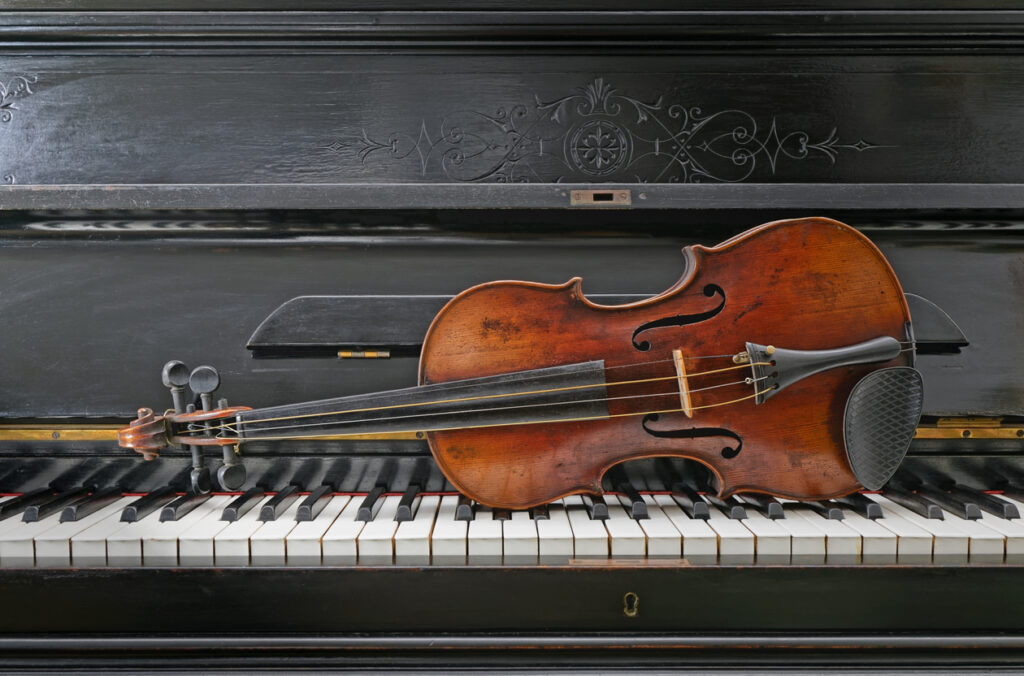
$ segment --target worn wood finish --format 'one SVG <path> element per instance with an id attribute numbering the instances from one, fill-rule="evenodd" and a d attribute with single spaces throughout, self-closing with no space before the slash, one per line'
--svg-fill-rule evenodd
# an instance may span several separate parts
<path id="1" fill-rule="evenodd" d="M 420 365 L 421 383 L 435 383 L 569 363 L 604 359 L 608 382 L 673 376 L 672 350 L 681 349 L 686 356 L 736 354 L 749 341 L 794 349 L 830 349 L 886 335 L 902 341 L 909 315 L 899 283 L 884 257 L 864 236 L 835 220 L 812 218 L 770 223 L 742 234 L 714 248 L 685 247 L 686 273 L 675 286 L 655 298 L 625 306 L 598 306 L 585 299 L 579 278 L 558 286 L 506 281 L 484 284 L 458 295 L 437 315 L 425 339 Z M 627 459 L 660 455 L 684 456 L 707 464 L 719 478 L 721 495 L 753 490 L 794 498 L 818 499 L 849 493 L 859 486 L 846 461 L 842 439 L 843 410 L 851 387 L 868 372 L 882 366 L 910 363 L 906 354 L 890 363 L 837 369 L 802 380 L 760 406 L 749 400 L 722 407 L 699 409 L 753 394 L 749 384 L 691 393 L 696 410 L 692 421 L 677 411 L 650 421 L 643 413 L 679 409 L 678 386 L 674 381 L 609 387 L 611 418 L 429 433 L 432 452 L 447 476 L 461 491 L 482 502 L 503 507 L 526 507 L 573 493 L 600 492 L 603 471 Z M 725 301 L 717 315 L 687 326 L 650 329 L 634 337 L 637 328 L 661 318 L 710 312 L 721 300 L 704 294 L 711 284 L 722 288 Z M 650 428 L 663 433 L 696 427 L 725 430 L 742 438 L 742 448 L 728 434 L 685 440 L 650 434 Z M 691 389 L 732 382 L 748 374 L 743 370 L 690 379 Z M 730 359 L 692 361 L 701 371 L 733 365 Z M 647 352 L 634 347 L 634 339 L 651 343 Z"/>

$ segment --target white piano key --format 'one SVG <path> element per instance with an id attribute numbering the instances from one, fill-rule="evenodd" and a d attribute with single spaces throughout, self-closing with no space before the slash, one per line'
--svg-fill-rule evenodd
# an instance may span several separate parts
<path id="1" fill-rule="evenodd" d="M 897 562 L 898 536 L 874 520 L 868 519 L 850 509 L 843 508 L 844 516 L 843 522 L 851 529 L 858 533 L 861 538 L 861 562 L 867 564 L 893 564 Z"/>
<path id="2" fill-rule="evenodd" d="M 176 521 L 156 522 L 149 525 L 142 535 L 142 563 L 146 566 L 178 566 L 178 538 L 186 531 L 207 518 L 218 519 L 224 506 L 230 501 L 230 496 L 213 496 Z M 160 510 L 154 511 L 158 516 Z M 137 523 L 148 521 L 145 519 Z"/>
<path id="3" fill-rule="evenodd" d="M 574 548 L 574 557 L 579 558 L 590 558 L 594 557 L 605 558 L 609 557 L 609 536 L 602 520 L 592 520 L 580 496 L 570 496 L 563 499 L 563 501 L 573 534 Z"/>
<path id="4" fill-rule="evenodd" d="M 228 496 L 228 499 L 220 509 L 182 533 L 179 537 L 179 566 L 213 566 L 215 559 L 215 539 L 231 522 L 222 520 L 223 509 L 235 496 Z"/>
<path id="5" fill-rule="evenodd" d="M 877 501 L 882 508 L 883 517 L 873 521 L 897 536 L 897 562 L 903 564 L 931 563 L 934 544 L 934 536 L 929 532 L 903 517 L 895 511 L 887 508 L 891 502 L 883 503 Z M 873 499 L 876 494 L 867 494 L 868 499 Z"/>
<path id="6" fill-rule="evenodd" d="M 395 562 L 401 565 L 426 565 L 430 563 L 431 548 L 430 537 L 440 501 L 440 496 L 434 495 L 427 495 L 420 498 L 412 520 L 403 522 L 398 527 L 394 536 Z"/>
<path id="7" fill-rule="evenodd" d="M 296 516 L 302 500 L 296 500 L 273 521 L 265 521 L 261 526 L 250 538 L 250 545 L 251 561 L 254 566 L 286 566 L 287 554 L 285 540 L 288 535 L 297 525 Z"/>
<path id="8" fill-rule="evenodd" d="M 636 521 L 646 536 L 646 546 L 647 556 L 651 558 L 680 558 L 682 551 L 682 536 L 662 510 L 656 503 L 652 495 L 643 495 L 642 497 L 646 505 L 649 518 Z M 627 504 L 629 500 L 620 495 L 620 503 Z"/>
<path id="9" fill-rule="evenodd" d="M 402 495 L 390 495 L 383 498 L 383 502 L 372 521 L 368 522 L 357 537 L 358 563 L 367 565 L 389 564 L 393 562 L 394 550 L 394 536 L 399 524 L 395 519 Z M 418 508 L 415 503 L 413 509 Z"/>
<path id="10" fill-rule="evenodd" d="M 322 539 L 327 531 L 349 503 L 351 497 L 338 495 L 332 497 L 312 521 L 298 522 L 295 527 L 285 538 L 286 552 L 286 563 L 290 566 L 320 566 L 323 559 Z"/>
<path id="11" fill-rule="evenodd" d="M 502 522 L 493 518 L 493 512 L 490 508 L 478 506 L 476 510 L 474 520 L 469 522 L 468 533 L 468 561 L 472 564 L 500 563 L 502 555 Z"/>
<path id="12" fill-rule="evenodd" d="M 770 519 L 751 507 L 747 507 L 747 518 L 741 522 L 755 536 L 755 560 L 759 563 L 789 563 L 791 558 L 791 534 L 775 520 Z"/>
<path id="13" fill-rule="evenodd" d="M 538 529 L 529 512 L 525 511 L 512 511 L 511 518 L 502 522 L 503 552 L 503 563 L 508 564 L 515 564 L 536 563 L 538 559 L 539 546 L 538 537 Z"/>
<path id="14" fill-rule="evenodd" d="M 1024 563 L 1024 523 L 1021 523 L 1021 519 L 1005 519 L 992 514 L 983 512 L 980 521 L 987 527 L 1003 535 L 1005 539 L 1005 559 L 1007 563 Z M 1018 508 L 1024 510 L 1024 504 Z"/>
<path id="15" fill-rule="evenodd" d="M 790 512 L 794 510 L 798 502 L 787 500 L 780 500 L 783 504 L 785 518 L 777 520 L 781 527 L 785 529 L 791 536 L 791 564 L 824 564 L 826 555 L 826 540 L 825 533 L 808 520 L 794 513 L 791 518 Z"/>
<path id="16" fill-rule="evenodd" d="M 142 541 L 147 531 L 160 525 L 159 518 L 160 509 L 157 509 L 136 522 L 124 522 L 124 527 L 115 531 L 107 537 L 107 557 L 109 566 L 129 567 L 134 566 L 141 566 L 143 562 L 142 553 Z"/>
<path id="17" fill-rule="evenodd" d="M 357 560 L 357 548 L 356 539 L 367 523 L 356 520 L 360 506 L 366 495 L 353 495 L 340 514 L 334 521 L 324 534 L 321 540 L 324 565 L 346 565 L 355 564 Z"/>
<path id="18" fill-rule="evenodd" d="M 20 520 L 20 514 L 10 518 L 14 524 L 3 523 L 9 526 L 0 532 L 0 566 L 9 567 L 33 567 L 35 563 L 35 538 L 40 536 L 45 532 L 60 525 L 58 512 L 38 521 L 26 523 Z"/>
<path id="19" fill-rule="evenodd" d="M 127 497 L 118 500 L 75 522 L 67 522 L 61 525 L 78 524 L 77 531 L 70 536 L 68 545 L 72 565 L 76 567 L 101 567 L 107 565 L 106 539 L 109 535 L 123 528 L 126 524 L 120 521 L 121 510 L 137 498 Z M 52 531 L 47 535 L 56 536 L 56 531 Z M 37 543 L 37 558 L 39 555 L 39 548 Z M 63 551 L 60 556 L 63 560 Z M 101 513 L 105 516 L 98 517 Z M 66 565 L 61 563 L 54 565 Z"/>
<path id="20" fill-rule="evenodd" d="M 431 536 L 431 549 L 432 563 L 439 565 L 465 564 L 467 555 L 468 529 L 468 522 L 455 519 L 459 499 L 458 495 L 449 495 L 442 498 Z"/>
<path id="21" fill-rule="evenodd" d="M 967 535 L 945 520 L 933 519 L 928 519 L 908 510 L 879 494 L 870 494 L 869 497 L 883 506 L 883 510 L 899 516 L 931 534 L 932 538 L 932 560 L 937 563 L 967 563 L 969 559 L 969 539 Z"/>
<path id="22" fill-rule="evenodd" d="M 753 533 L 743 525 L 742 520 L 735 520 L 729 518 L 714 506 L 709 505 L 709 514 L 708 525 L 717 533 L 719 542 L 719 561 L 724 565 L 753 564 L 755 555 L 755 539 Z"/>
<path id="23" fill-rule="evenodd" d="M 1005 536 L 995 530 L 990 528 L 980 520 L 968 520 L 953 514 L 944 508 L 943 509 L 947 523 L 967 535 L 969 552 L 968 558 L 971 563 L 1002 563 L 1005 557 L 1006 541 Z"/>
<path id="24" fill-rule="evenodd" d="M 825 535 L 826 563 L 839 564 L 857 563 L 860 559 L 862 542 L 858 532 L 848 527 L 840 520 L 827 519 L 809 508 L 798 505 L 788 505 L 785 509 L 789 518 L 789 512 L 808 521 Z"/>
<path id="25" fill-rule="evenodd" d="M 571 526 L 563 503 L 559 501 L 548 505 L 548 512 L 549 518 L 536 520 L 538 540 L 539 557 L 541 562 L 564 562 L 573 557 L 573 535 Z"/>
<path id="26" fill-rule="evenodd" d="M 264 523 L 258 519 L 262 505 L 270 500 L 273 496 L 264 496 L 259 502 L 237 519 L 229 524 L 214 537 L 214 545 L 215 565 L 220 566 L 247 566 L 250 562 L 250 538 Z"/>
<path id="27" fill-rule="evenodd" d="M 682 556 L 692 563 L 715 563 L 718 558 L 718 535 L 704 520 L 691 518 L 684 512 L 670 495 L 656 495 L 651 497 L 682 536 Z"/>

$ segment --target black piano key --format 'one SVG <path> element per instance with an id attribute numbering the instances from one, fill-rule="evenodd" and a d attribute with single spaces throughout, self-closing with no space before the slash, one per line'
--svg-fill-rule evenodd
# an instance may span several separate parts
<path id="1" fill-rule="evenodd" d="M 742 497 L 744 501 L 769 519 L 784 519 L 785 515 L 782 503 L 770 496 L 759 494 L 744 494 Z"/>
<path id="2" fill-rule="evenodd" d="M 176 498 L 161 508 L 159 520 L 162 522 L 172 521 L 176 521 L 188 514 L 211 497 L 209 493 L 204 494 L 187 494 Z"/>
<path id="3" fill-rule="evenodd" d="M 708 506 L 694 486 L 686 482 L 673 463 L 666 458 L 657 458 L 655 465 L 664 485 L 668 486 L 674 500 L 690 518 L 706 520 L 710 517 Z"/>
<path id="4" fill-rule="evenodd" d="M 120 488 L 115 486 L 101 489 L 64 507 L 60 517 L 60 522 L 71 522 L 79 520 L 91 514 L 121 498 L 123 494 Z"/>
<path id="5" fill-rule="evenodd" d="M 841 507 L 826 501 L 805 501 L 801 503 L 817 513 L 826 519 L 833 520 L 842 520 L 844 517 Z"/>
<path id="6" fill-rule="evenodd" d="M 940 506 L 958 517 L 972 520 L 981 518 L 982 511 L 977 504 L 959 499 L 943 490 L 929 485 L 921 485 L 916 491 L 919 496 Z"/>
<path id="7" fill-rule="evenodd" d="M 511 519 L 511 511 L 507 509 L 494 509 L 492 513 L 492 520 L 502 521 L 509 520 Z"/>
<path id="8" fill-rule="evenodd" d="M 638 520 L 649 518 L 646 504 L 635 486 L 627 477 L 622 468 L 617 466 L 609 470 L 609 476 L 616 491 L 625 496 L 630 504 L 628 512 L 633 519 Z"/>
<path id="9" fill-rule="evenodd" d="M 334 489 L 333 485 L 325 484 L 320 486 L 309 494 L 300 504 L 297 511 L 296 520 L 301 522 L 314 520 L 329 502 L 331 500 Z"/>
<path id="10" fill-rule="evenodd" d="M 395 517 L 395 521 L 400 522 L 409 521 L 413 519 L 414 515 L 413 508 L 416 496 L 423 491 L 429 476 L 429 464 L 423 459 L 417 461 L 413 469 L 411 477 L 398 506 Z"/>
<path id="11" fill-rule="evenodd" d="M 23 522 L 34 522 L 63 510 L 65 506 L 86 496 L 95 489 L 90 486 L 83 486 L 62 491 L 26 508 L 22 517 Z"/>
<path id="12" fill-rule="evenodd" d="M 49 487 L 45 487 L 32 490 L 15 497 L 0 504 L 0 520 L 6 519 L 10 517 L 23 512 L 27 507 L 35 505 L 46 500 L 51 496 L 56 494 L 56 491 Z"/>
<path id="13" fill-rule="evenodd" d="M 1012 481 L 1002 485 L 1000 487 L 1002 494 L 1009 498 L 1020 501 L 1024 501 L 1024 484 Z"/>
<path id="14" fill-rule="evenodd" d="M 460 495 L 458 501 L 455 519 L 462 521 L 471 521 L 475 519 L 475 512 L 473 502 L 467 497 L 463 495 Z"/>
<path id="15" fill-rule="evenodd" d="M 235 521 L 251 510 L 265 496 L 265 491 L 259 487 L 253 487 L 233 499 L 227 504 L 222 512 L 221 520 L 231 522 Z"/>
<path id="16" fill-rule="evenodd" d="M 858 493 L 843 497 L 834 499 L 833 501 L 852 510 L 856 513 L 866 518 L 874 520 L 884 517 L 881 505 L 865 496 Z"/>
<path id="17" fill-rule="evenodd" d="M 1020 514 L 1017 506 L 996 496 L 988 494 L 982 491 L 962 486 L 954 486 L 949 491 L 951 495 L 967 502 L 973 502 L 983 511 L 1004 519 L 1020 519 Z"/>
<path id="18" fill-rule="evenodd" d="M 587 495 L 583 495 L 582 500 L 586 508 L 591 519 L 600 520 L 607 520 L 609 517 L 607 505 L 603 497 L 599 496 L 594 497 Z"/>
<path id="19" fill-rule="evenodd" d="M 672 485 L 671 492 L 674 500 L 680 507 L 690 518 L 706 520 L 710 519 L 710 514 L 707 503 L 697 491 L 688 485 L 680 483 Z"/>
<path id="20" fill-rule="evenodd" d="M 705 494 L 704 499 L 710 504 L 723 511 L 728 518 L 738 520 L 742 520 L 747 518 L 747 514 L 744 506 L 733 497 L 721 499 L 709 494 Z"/>
<path id="21" fill-rule="evenodd" d="M 530 509 L 530 515 L 533 520 L 550 520 L 549 505 L 540 505 Z"/>
<path id="22" fill-rule="evenodd" d="M 274 521 L 298 499 L 299 495 L 300 486 L 294 484 L 290 484 L 278 490 L 276 494 L 261 506 L 258 520 L 263 522 Z"/>
<path id="23" fill-rule="evenodd" d="M 139 520 L 161 507 L 175 498 L 176 492 L 171 486 L 166 486 L 142 496 L 125 507 L 121 514 L 120 521 L 125 522 L 134 522 Z"/>
<path id="24" fill-rule="evenodd" d="M 369 492 L 360 505 L 357 512 L 356 520 L 366 522 L 372 521 L 376 511 L 375 505 L 384 493 L 385 487 L 381 485 L 377 485 Z"/>
<path id="25" fill-rule="evenodd" d="M 415 484 L 410 484 L 406 489 L 403 494 L 397 509 L 394 519 L 397 522 L 411 521 L 414 517 L 413 510 L 415 499 L 420 491 L 420 486 Z"/>
<path id="26" fill-rule="evenodd" d="M 897 487 L 891 487 L 882 492 L 883 496 L 904 507 L 926 518 L 943 520 L 944 516 L 941 508 L 936 504 L 918 496 L 905 489 Z"/>

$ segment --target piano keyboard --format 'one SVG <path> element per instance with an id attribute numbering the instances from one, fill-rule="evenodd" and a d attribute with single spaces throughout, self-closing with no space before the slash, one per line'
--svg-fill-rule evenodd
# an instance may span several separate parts
<path id="1" fill-rule="evenodd" d="M 250 500 L 238 515 L 239 498 L 226 495 L 177 500 L 143 509 L 135 522 L 122 519 L 142 504 L 137 496 L 124 496 L 76 514 L 55 509 L 33 521 L 24 520 L 29 509 L 1 509 L 12 497 L 0 499 L 0 567 L 30 567 L 461 565 L 564 563 L 574 559 L 683 559 L 693 564 L 973 564 L 1024 563 L 1024 524 L 1018 515 L 1024 504 L 1003 495 L 994 500 L 1006 512 L 998 514 L 955 504 L 941 508 L 904 491 L 898 495 L 870 494 L 849 502 L 804 503 L 738 496 L 724 501 L 705 498 L 707 510 L 694 510 L 691 498 L 664 493 L 636 495 L 614 494 L 590 501 L 576 495 L 536 510 L 508 512 L 475 505 L 468 519 L 460 518 L 458 495 L 340 494 L 311 497 L 303 521 L 299 519 L 303 498 L 274 502 L 272 494 Z M 223 518 L 234 510 L 234 521 Z"/>

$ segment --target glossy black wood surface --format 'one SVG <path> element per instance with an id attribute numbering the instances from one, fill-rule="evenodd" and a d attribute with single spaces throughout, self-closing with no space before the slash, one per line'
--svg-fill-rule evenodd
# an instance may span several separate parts
<path id="1" fill-rule="evenodd" d="M 869 197 L 891 208 L 1021 206 L 1019 147 L 1024 136 L 1016 98 L 1024 72 L 1016 58 L 1024 16 L 1009 3 L 950 13 L 941 3 L 915 15 L 857 6 L 788 13 L 739 5 L 732 11 L 696 11 L 697 5 L 645 13 L 620 11 L 556 12 L 523 7 L 516 12 L 467 11 L 251 13 L 100 13 L 89 16 L 26 11 L 5 13 L 0 28 L 3 133 L 0 140 L 5 207 L 210 207 L 277 206 L 568 206 L 564 192 L 508 184 L 653 184 L 633 197 L 634 207 L 768 206 L 777 198 L 784 204 L 820 209 Z M 473 184 L 504 184 L 480 191 Z"/>

